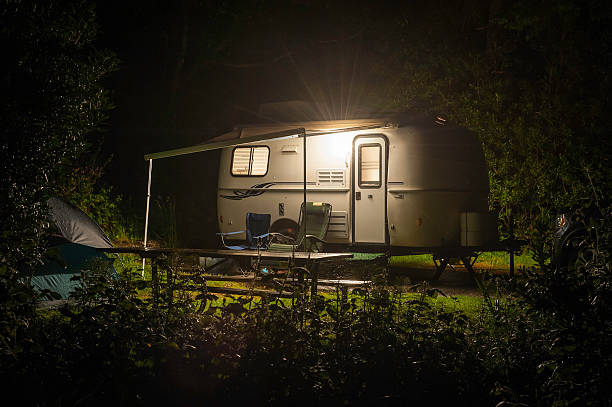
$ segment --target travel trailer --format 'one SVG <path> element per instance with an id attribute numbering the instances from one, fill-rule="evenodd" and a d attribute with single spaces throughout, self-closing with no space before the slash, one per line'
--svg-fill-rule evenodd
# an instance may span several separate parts
<path id="1" fill-rule="evenodd" d="M 441 118 L 430 119 L 422 116 L 401 115 L 393 117 L 361 120 L 321 121 L 241 126 L 204 144 L 145 156 L 152 166 L 152 159 L 222 148 L 219 167 L 217 199 L 217 214 L 219 230 L 225 232 L 244 231 L 246 212 L 271 214 L 271 231 L 291 235 L 297 232 L 301 203 L 306 201 L 331 203 L 332 211 L 326 242 L 337 249 L 369 252 L 418 253 L 435 253 L 440 248 L 464 248 L 484 246 L 496 240 L 495 224 L 488 212 L 488 174 L 480 141 L 474 133 L 452 125 Z"/>

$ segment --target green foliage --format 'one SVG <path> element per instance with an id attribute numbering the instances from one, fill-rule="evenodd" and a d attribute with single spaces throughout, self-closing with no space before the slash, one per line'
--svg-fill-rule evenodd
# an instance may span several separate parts
<path id="1" fill-rule="evenodd" d="M 569 0 L 560 2 L 494 2 L 489 9 L 477 8 L 471 16 L 463 15 L 463 20 L 452 14 L 435 14 L 438 23 L 423 21 L 415 25 L 410 16 L 404 20 L 402 75 L 391 91 L 401 96 L 396 98 L 396 106 L 421 108 L 446 116 L 456 123 L 475 131 L 481 138 L 490 173 L 490 207 L 500 214 L 504 234 L 508 233 L 513 219 L 519 235 L 530 239 L 534 253 L 541 261 L 550 255 L 551 235 L 555 211 L 567 207 L 581 207 L 597 197 L 608 196 L 612 185 L 609 159 L 612 148 L 609 137 L 610 117 L 605 113 L 609 102 L 611 78 L 607 68 L 612 60 L 610 46 L 601 46 L 600 38 L 609 36 L 612 9 L 594 0 L 578 4 Z M 457 35 L 448 36 L 450 29 L 457 29 Z"/>
<path id="2" fill-rule="evenodd" d="M 116 59 L 111 53 L 96 50 L 91 46 L 96 34 L 94 4 L 86 0 L 69 3 L 56 3 L 44 1 L 4 1 L 0 7 L 0 40 L 3 49 L 2 82 L 3 103 L 0 112 L 0 121 L 3 126 L 0 147 L 0 197 L 0 216 L 2 220 L 0 246 L 0 262 L 13 271 L 21 263 L 32 264 L 39 260 L 42 249 L 40 240 L 44 234 L 47 208 L 45 202 L 56 186 L 59 176 L 87 147 L 85 136 L 100 125 L 109 106 L 107 94 L 100 85 L 99 80 L 115 67 Z"/>
<path id="3" fill-rule="evenodd" d="M 107 95 L 100 85 L 100 78 L 113 69 L 116 63 L 113 54 L 96 50 L 91 46 L 96 34 L 93 3 L 86 1 L 66 3 L 43 1 L 7 1 L 0 3 L 0 42 L 3 52 L 3 62 L 0 69 L 2 102 L 0 109 L 1 136 L 0 149 L 0 281 L 0 355 L 5 376 L 13 366 L 28 370 L 28 366 L 14 365 L 42 351 L 39 328 L 34 310 L 37 296 L 29 284 L 27 269 L 41 261 L 47 224 L 47 199 L 55 190 L 61 175 L 87 147 L 85 136 L 99 126 L 109 105 Z M 23 378 L 25 370 L 16 370 L 13 374 Z M 59 348 L 65 341 L 50 346 Z M 45 355 L 41 355 L 41 363 L 46 362 Z"/>
<path id="4" fill-rule="evenodd" d="M 28 324 L 35 315 L 35 297 L 30 286 L 4 265 L 0 264 L 0 354 L 2 359 L 18 360 L 31 338 L 25 332 L 28 328 Z"/>
<path id="5" fill-rule="evenodd" d="M 176 212 L 176 204 L 174 198 L 169 196 L 155 198 L 151 204 L 150 232 L 150 236 L 162 243 L 163 247 L 177 247 L 178 243 Z"/>
<path id="6" fill-rule="evenodd" d="M 487 311 L 483 316 L 485 325 L 488 329 L 475 338 L 485 357 L 487 370 L 498 384 L 495 391 L 501 399 L 511 403 L 521 403 L 543 405 L 610 405 L 609 371 L 612 361 L 611 342 L 612 324 L 609 317 L 612 311 L 612 281 L 611 256 L 612 220 L 610 207 L 602 210 L 605 218 L 593 222 L 591 232 L 582 248 L 576 267 L 555 267 L 547 265 L 539 272 L 523 268 L 523 277 L 515 279 L 496 278 L 496 282 L 511 295 L 504 301 L 486 299 Z"/>
<path id="7" fill-rule="evenodd" d="M 58 195 L 81 209 L 97 223 L 112 239 L 117 237 L 119 231 L 126 222 L 121 216 L 121 197 L 112 193 L 112 188 L 101 185 L 100 178 L 102 176 L 105 164 L 98 164 L 95 156 L 85 155 L 82 159 L 78 160 L 78 164 L 73 164 L 70 169 L 59 175 L 56 188 Z"/>
<path id="8" fill-rule="evenodd" d="M 452 403 L 481 405 L 522 403 L 528 405 L 606 405 L 610 399 L 606 373 L 612 362 L 610 335 L 612 328 L 607 316 L 611 313 L 610 226 L 609 218 L 595 230 L 597 254 L 575 272 L 554 269 L 512 280 L 496 276 L 483 284 L 497 284 L 497 296 L 490 295 L 491 287 L 483 291 L 480 312 L 463 313 L 438 289 L 423 286 L 411 296 L 378 284 L 349 291 L 338 287 L 334 295 L 307 297 L 308 287 L 297 288 L 294 298 L 283 301 L 265 297 L 255 302 L 252 297 L 219 297 L 208 292 L 204 280 L 195 273 L 185 280 L 177 272 L 177 258 L 158 259 L 158 287 L 126 268 L 118 281 L 101 272 L 82 275 L 84 286 L 74 294 L 73 302 L 56 310 L 29 314 L 29 324 L 19 326 L 20 334 L 12 337 L 4 318 L 0 338 L 18 351 L 10 353 L 8 345 L 0 355 L 0 379 L 16 392 L 26 387 L 24 403 L 55 405 L 86 401 L 90 404 L 153 404 L 192 405 L 206 401 L 214 404 L 244 402 L 276 405 L 298 400 L 303 404 L 394 404 L 407 402 Z M 12 293 L 14 313 L 18 312 L 18 294 Z M 371 280 L 384 282 L 384 276 L 372 275 Z M 166 270 L 173 269 L 174 279 L 168 280 Z"/>
<path id="9" fill-rule="evenodd" d="M 543 387 L 548 400 L 566 400 L 570 401 L 589 400 L 592 405 L 602 405 L 609 404 L 611 399 L 610 389 L 599 384 L 609 378 L 608 373 L 612 367 L 612 322 L 609 317 L 612 313 L 612 208 L 608 207 L 604 211 L 604 219 L 593 222 L 593 233 L 588 238 L 579 256 L 582 260 L 575 269 L 559 268 L 548 268 L 545 273 L 531 275 L 528 281 L 519 291 L 523 293 L 522 299 L 533 318 L 545 319 L 549 328 L 541 337 L 547 350 L 547 358 L 538 365 L 538 374 L 543 380 Z"/>
<path id="10" fill-rule="evenodd" d="M 73 160 L 70 166 L 66 166 L 56 181 L 55 190 L 57 195 L 70 202 L 82 210 L 98 224 L 112 240 L 117 241 L 134 239 L 138 234 L 136 230 L 136 221 L 129 219 L 124 215 L 125 207 L 122 196 L 114 193 L 113 188 L 105 185 L 101 180 L 104 170 L 110 159 L 100 163 L 99 151 L 88 152 Z"/>
<path id="11" fill-rule="evenodd" d="M 296 300 L 292 306 L 268 299 L 254 304 L 250 298 L 237 299 L 223 306 L 219 315 L 207 304 L 216 299 L 202 288 L 203 307 L 195 307 L 192 300 L 167 297 L 161 288 L 159 301 L 139 298 L 137 291 L 151 286 L 128 272 L 118 281 L 107 278 L 103 272 L 84 277 L 84 287 L 75 294 L 74 303 L 36 317 L 26 333 L 31 340 L 17 358 L 4 357 L 1 364 L 2 380 L 16 391 L 27 388 L 24 403 L 71 404 L 80 400 L 96 404 L 119 402 L 126 404 L 192 404 L 205 399 L 212 403 L 246 401 L 261 404 L 276 404 L 298 399 L 302 404 L 340 402 L 354 404 L 366 401 L 389 403 L 404 399 L 443 401 L 456 399 L 477 400 L 483 398 L 476 383 L 468 377 L 456 377 L 460 370 L 477 368 L 476 358 L 468 349 L 465 331 L 469 319 L 460 313 L 434 309 L 426 300 L 429 293 L 408 300 L 382 288 L 358 290 L 351 297 L 340 291 L 336 298 L 315 297 L 309 300 Z M 437 393 L 439 383 L 453 386 L 449 392 Z M 173 267 L 171 261 L 162 268 Z"/>

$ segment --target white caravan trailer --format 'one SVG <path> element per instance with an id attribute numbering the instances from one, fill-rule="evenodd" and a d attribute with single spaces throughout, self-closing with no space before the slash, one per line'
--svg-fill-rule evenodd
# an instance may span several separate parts
<path id="1" fill-rule="evenodd" d="M 495 225 L 488 213 L 488 174 L 480 142 L 475 134 L 450 124 L 444 120 L 410 116 L 399 116 L 392 118 L 336 121 L 321 121 L 241 126 L 202 145 L 147 155 L 148 160 L 172 156 L 222 148 L 219 169 L 217 207 L 218 226 L 221 232 L 244 231 L 246 212 L 272 214 L 271 231 L 287 234 L 296 233 L 300 207 L 303 201 L 326 202 L 332 205 L 330 226 L 325 240 L 333 247 L 362 251 L 404 253 L 434 253 L 443 248 L 470 248 L 481 247 L 495 241 Z"/>

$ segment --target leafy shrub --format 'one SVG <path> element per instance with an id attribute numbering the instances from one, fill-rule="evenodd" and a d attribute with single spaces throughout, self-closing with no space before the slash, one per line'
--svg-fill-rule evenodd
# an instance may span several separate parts
<path id="1" fill-rule="evenodd" d="M 124 208 L 122 196 L 115 194 L 111 187 L 105 186 L 101 179 L 105 168 L 108 161 L 100 163 L 97 152 L 92 153 L 88 152 L 83 154 L 77 159 L 59 175 L 54 188 L 58 195 L 81 209 L 99 225 L 112 240 L 134 239 L 136 235 L 135 224 L 124 216 Z"/>
<path id="2" fill-rule="evenodd" d="M 350 404 L 377 403 L 389 404 L 408 399 L 419 401 L 483 400 L 478 376 L 467 376 L 462 371 L 479 371 L 479 361 L 470 349 L 466 328 L 470 322 L 463 314 L 435 309 L 426 301 L 426 295 L 408 301 L 398 294 L 381 288 L 358 290 L 352 294 L 340 291 L 335 299 L 295 297 L 293 307 L 269 298 L 255 303 L 248 298 L 225 304 L 218 310 L 207 305 L 213 297 L 202 287 L 204 307 L 194 303 L 192 296 L 177 295 L 170 301 L 165 289 L 160 290 L 157 303 L 151 298 L 142 299 L 138 290 L 153 288 L 129 272 L 117 281 L 95 273 L 85 278 L 84 288 L 75 293 L 73 304 L 33 318 L 26 337 L 31 338 L 18 358 L 2 360 L 2 379 L 14 389 L 29 388 L 26 401 L 31 404 L 107 403 L 188 405 L 203 400 L 220 403 L 250 400 L 257 404 L 280 404 L 289 401 L 300 404 L 341 402 Z M 436 391 L 441 384 L 450 389 L 443 393 Z"/>
<path id="3" fill-rule="evenodd" d="M 95 11 L 93 2 L 81 0 L 73 3 L 61 3 L 30 1 L 20 2 L 3 2 L 0 11 L 0 40 L 4 50 L 2 69 L 2 88 L 3 102 L 0 108 L 0 121 L 2 125 L 2 141 L 0 145 L 0 216 L 3 220 L 0 229 L 0 262 L 14 272 L 23 264 L 36 264 L 40 259 L 47 214 L 46 199 L 52 194 L 59 176 L 87 147 L 86 137 L 104 121 L 109 104 L 107 93 L 100 85 L 100 79 L 116 67 L 116 59 L 112 53 L 96 50 L 92 45 L 96 35 Z"/>
<path id="4" fill-rule="evenodd" d="M 32 314 L 14 344 L 19 353 L 2 352 L 0 379 L 15 391 L 27 387 L 25 403 L 54 405 L 84 402 L 88 404 L 171 405 L 192 405 L 206 401 L 213 404 L 245 402 L 270 405 L 301 404 L 393 405 L 414 402 L 473 404 L 604 405 L 611 400 L 605 374 L 610 366 L 610 285 L 609 260 L 602 261 L 574 274 L 558 269 L 506 281 L 497 276 L 494 281 L 510 294 L 493 299 L 485 290 L 484 307 L 480 315 L 471 319 L 459 311 L 447 311 L 428 300 L 439 291 L 424 287 L 417 298 L 377 285 L 349 291 L 338 288 L 335 297 L 307 297 L 305 289 L 298 289 L 290 303 L 264 297 L 260 302 L 248 297 L 233 298 L 216 307 L 217 299 L 198 278 L 183 283 L 178 277 L 168 283 L 165 270 L 179 266 L 173 258 L 161 263 L 159 276 L 163 285 L 158 290 L 135 273 L 125 272 L 120 280 L 109 279 L 104 273 L 83 274 L 84 287 L 75 294 L 73 303 L 51 312 Z M 171 283 L 175 294 L 170 297 L 167 284 Z"/>
<path id="5" fill-rule="evenodd" d="M 476 341 L 482 350 L 487 370 L 498 383 L 495 393 L 507 402 L 546 405 L 611 405 L 612 395 L 609 386 L 609 371 L 612 367 L 612 322 L 609 317 L 612 313 L 611 226 L 610 208 L 602 212 L 607 216 L 595 223 L 589 243 L 582 247 L 584 258 L 589 260 L 575 268 L 544 266 L 540 273 L 525 269 L 523 278 L 508 281 L 503 284 L 511 295 L 506 302 L 494 304 L 490 301 L 485 320 L 486 333 Z"/>

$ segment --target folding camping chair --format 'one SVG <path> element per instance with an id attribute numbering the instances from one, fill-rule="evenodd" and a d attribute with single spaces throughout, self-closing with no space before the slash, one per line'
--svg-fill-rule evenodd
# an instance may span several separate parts
<path id="1" fill-rule="evenodd" d="M 316 202 L 306 202 L 306 216 L 304 216 L 304 203 L 301 204 L 297 237 L 294 239 L 278 233 L 271 233 L 272 239 L 288 241 L 290 243 L 270 243 L 267 250 L 276 251 L 292 251 L 296 249 L 317 252 L 322 250 L 329 225 L 332 206 L 328 203 Z"/>
<path id="2" fill-rule="evenodd" d="M 216 233 L 220 236 L 222 245 L 226 248 L 233 250 L 256 249 L 266 249 L 269 242 L 269 231 L 271 220 L 271 214 L 260 214 L 247 212 L 245 222 L 246 230 L 222 233 Z M 244 244 L 236 245 L 227 245 L 224 237 L 239 234 L 246 232 L 246 240 Z"/>

